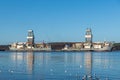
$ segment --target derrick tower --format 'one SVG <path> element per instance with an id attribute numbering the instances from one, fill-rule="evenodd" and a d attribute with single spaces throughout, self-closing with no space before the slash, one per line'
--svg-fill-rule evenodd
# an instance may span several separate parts
<path id="1" fill-rule="evenodd" d="M 92 43 L 92 39 L 93 35 L 92 36 L 92 31 L 89 27 L 88 29 L 87 27 L 85 37 L 85 42 L 90 43 Z"/>
<path id="2" fill-rule="evenodd" d="M 33 30 L 28 30 L 27 41 L 27 47 L 30 48 L 34 47 L 34 34 Z"/>

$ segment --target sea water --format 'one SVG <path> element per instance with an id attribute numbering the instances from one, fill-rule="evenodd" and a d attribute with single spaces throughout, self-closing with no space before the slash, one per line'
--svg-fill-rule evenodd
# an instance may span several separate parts
<path id="1" fill-rule="evenodd" d="M 120 80 L 120 51 L 115 51 L 111 52 L 0 52 L 0 80 L 80 80 L 84 79 L 89 80 Z"/>

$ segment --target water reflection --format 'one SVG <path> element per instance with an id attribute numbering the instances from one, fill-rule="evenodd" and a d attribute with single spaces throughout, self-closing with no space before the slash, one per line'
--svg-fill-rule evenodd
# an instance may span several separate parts
<path id="1" fill-rule="evenodd" d="M 3 55 L 7 57 L 0 58 L 0 73 L 3 73 L 11 76 L 7 78 L 14 79 L 19 79 L 20 76 L 22 78 L 20 79 L 35 80 L 43 79 L 46 80 L 62 80 L 60 79 L 68 80 L 99 80 L 99 78 L 102 80 L 109 79 L 113 80 L 114 79 L 119 80 L 120 77 L 119 76 L 120 68 L 119 70 L 120 64 L 118 64 L 120 61 L 120 57 L 119 59 L 120 54 L 115 54 L 117 55 L 116 57 L 114 53 L 108 53 L 82 52 L 61 52 L 42 53 L 36 52 L 11 52 L 13 53 L 3 54 L 1 52 L 0 56 L 2 56 Z M 14 74 L 15 75 L 10 75 L 12 74 Z M 5 61 L 7 62 L 2 62 Z M 0 77 L 1 79 L 1 75 Z M 116 77 L 117 75 L 117 79 Z"/>
<path id="2" fill-rule="evenodd" d="M 85 53 L 85 54 L 84 58 L 85 56 L 84 61 L 85 61 L 84 64 L 85 62 L 86 74 L 87 78 L 89 78 L 89 80 L 92 80 L 92 53 L 90 52 Z"/>
<path id="3" fill-rule="evenodd" d="M 12 64 L 13 62 L 12 66 L 14 67 L 14 72 L 17 73 L 21 73 L 32 74 L 34 62 L 34 56 L 33 52 L 26 52 L 28 53 L 20 52 L 15 52 L 10 55 L 11 56 Z"/>
<path id="4" fill-rule="evenodd" d="M 34 63 L 34 57 L 33 52 L 27 52 L 26 56 L 27 62 L 27 70 L 29 74 L 32 74 L 33 69 L 34 65 L 33 67 Z"/>

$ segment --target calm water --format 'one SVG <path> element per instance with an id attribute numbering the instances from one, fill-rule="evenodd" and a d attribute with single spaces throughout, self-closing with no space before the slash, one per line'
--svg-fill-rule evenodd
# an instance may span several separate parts
<path id="1" fill-rule="evenodd" d="M 82 80 L 82 78 L 90 78 L 87 80 L 92 80 L 96 79 L 101 80 L 120 80 L 120 52 L 118 51 L 116 52 L 32 52 L 0 52 L 0 80 L 63 80 Z M 89 77 L 92 76 L 92 78 Z"/>

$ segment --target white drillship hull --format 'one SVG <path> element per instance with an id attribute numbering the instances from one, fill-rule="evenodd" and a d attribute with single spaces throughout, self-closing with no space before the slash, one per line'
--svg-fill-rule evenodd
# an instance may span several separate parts
<path id="1" fill-rule="evenodd" d="M 74 48 L 62 49 L 62 51 L 111 51 L 112 47 L 105 47 L 101 48 L 82 48 L 78 49 Z"/>
<path id="2" fill-rule="evenodd" d="M 93 51 L 111 51 L 112 49 L 112 47 L 105 47 L 101 48 L 94 48 Z"/>

